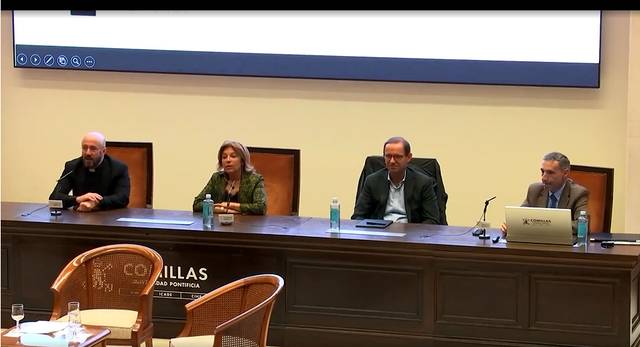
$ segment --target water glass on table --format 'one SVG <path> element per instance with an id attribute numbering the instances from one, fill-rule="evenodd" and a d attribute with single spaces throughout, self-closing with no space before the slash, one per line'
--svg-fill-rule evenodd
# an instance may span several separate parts
<path id="1" fill-rule="evenodd" d="M 24 318 L 24 309 L 23 304 L 12 304 L 11 311 L 11 315 L 12 319 L 16 321 L 16 331 L 20 332 L 20 326 L 19 322 Z"/>
<path id="2" fill-rule="evenodd" d="M 68 302 L 68 327 L 73 338 L 79 332 L 81 324 L 80 310 L 80 306 L 79 302 Z"/>

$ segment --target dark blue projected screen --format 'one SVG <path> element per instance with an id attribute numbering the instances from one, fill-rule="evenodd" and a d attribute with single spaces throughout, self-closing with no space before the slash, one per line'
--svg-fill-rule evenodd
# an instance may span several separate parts
<path id="1" fill-rule="evenodd" d="M 243 76 L 447 83 L 586 87 L 599 88 L 601 13 L 596 11 L 348 11 L 14 11 L 14 66 L 18 68 L 37 68 Z"/>

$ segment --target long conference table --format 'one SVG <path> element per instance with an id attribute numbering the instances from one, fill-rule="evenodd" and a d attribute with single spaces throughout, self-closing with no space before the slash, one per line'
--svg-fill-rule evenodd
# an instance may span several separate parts
<path id="1" fill-rule="evenodd" d="M 639 258 L 640 246 L 619 246 L 607 250 L 594 243 L 581 247 L 496 242 L 472 237 L 469 227 L 394 224 L 383 230 L 355 228 L 355 221 L 343 220 L 341 234 L 328 233 L 328 219 L 291 216 L 238 216 L 230 227 L 215 224 L 211 231 L 203 227 L 200 214 L 184 211 L 133 208 L 89 213 L 66 211 L 59 217 L 51 216 L 47 207 L 28 214 L 45 204 L 2 202 L 1 259 L 2 327 L 11 327 L 10 308 L 11 303 L 24 303 L 26 321 L 48 319 L 52 305 L 50 286 L 64 265 L 78 254 L 95 247 L 118 243 L 137 243 L 153 248 L 163 256 L 165 267 L 155 287 L 153 313 L 156 337 L 176 337 L 184 322 L 184 304 L 215 288 L 239 278 L 260 273 L 275 273 L 285 278 L 285 288 L 278 298 L 271 319 L 268 344 L 278 346 L 559 346 L 638 346 L 640 342 Z M 499 231 L 491 229 L 489 234 L 498 235 Z"/>

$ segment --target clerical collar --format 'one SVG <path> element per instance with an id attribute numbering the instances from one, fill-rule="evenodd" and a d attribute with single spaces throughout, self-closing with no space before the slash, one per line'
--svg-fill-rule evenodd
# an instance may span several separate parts
<path id="1" fill-rule="evenodd" d="M 101 165 L 104 160 L 104 156 L 103 156 L 99 164 L 98 162 L 98 165 L 94 168 L 90 168 L 88 169 L 90 173 L 91 171 L 92 173 L 96 171 L 97 168 Z"/>

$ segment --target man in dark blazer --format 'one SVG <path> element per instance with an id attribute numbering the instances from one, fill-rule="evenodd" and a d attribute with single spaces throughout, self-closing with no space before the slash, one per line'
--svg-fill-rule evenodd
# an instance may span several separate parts
<path id="1" fill-rule="evenodd" d="M 103 134 L 96 132 L 89 132 L 82 138 L 82 156 L 66 162 L 62 174 L 49 198 L 51 200 L 62 200 L 64 208 L 74 207 L 77 211 L 84 212 L 125 207 L 129 204 L 130 182 L 127 165 L 113 158 L 106 154 L 106 140 Z M 71 190 L 73 195 L 68 195 Z"/>
<path id="2" fill-rule="evenodd" d="M 366 177 L 363 189 L 356 202 L 352 219 L 385 219 L 400 223 L 421 223 L 438 224 L 439 219 L 439 212 L 435 190 L 435 180 L 428 176 L 407 166 L 412 158 L 409 142 L 401 137 L 393 137 L 385 142 L 383 149 L 385 168 L 373 173 Z"/>
<path id="3" fill-rule="evenodd" d="M 541 167 L 541 182 L 532 183 L 528 188 L 527 194 L 525 199 L 521 206 L 526 207 L 541 207 L 571 209 L 572 217 L 572 225 L 575 232 L 580 211 L 588 211 L 588 201 L 589 191 L 584 187 L 576 183 L 568 177 L 570 170 L 570 161 L 566 156 L 558 152 L 552 152 L 544 155 Z M 507 229 L 506 224 L 502 224 L 501 228 L 505 233 Z"/>

